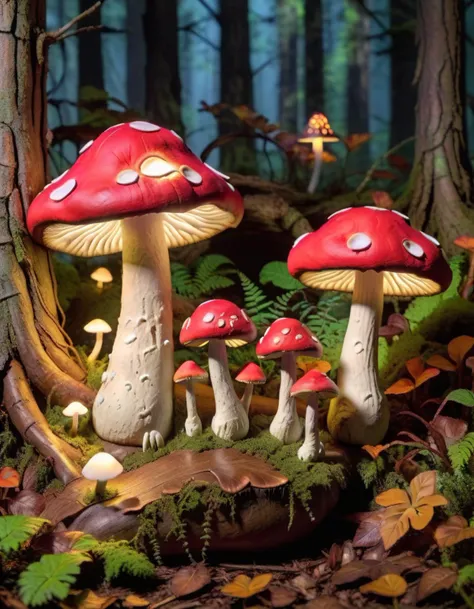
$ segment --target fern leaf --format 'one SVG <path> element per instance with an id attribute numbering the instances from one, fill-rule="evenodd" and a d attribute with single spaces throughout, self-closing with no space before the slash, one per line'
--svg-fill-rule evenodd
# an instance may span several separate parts
<path id="1" fill-rule="evenodd" d="M 223 266 L 234 266 L 234 263 L 230 259 L 223 255 L 217 254 L 211 254 L 201 257 L 198 261 L 195 273 L 195 279 L 197 283 L 204 282 L 210 277 L 216 274 L 216 272 Z"/>
<path id="2" fill-rule="evenodd" d="M 193 298 L 199 296 L 196 289 L 191 272 L 188 267 L 180 263 L 172 262 L 170 265 L 172 286 L 176 293 L 183 296 Z"/>
<path id="3" fill-rule="evenodd" d="M 448 452 L 450 460 L 455 470 L 462 470 L 468 463 L 474 452 L 474 432 L 469 432 L 463 439 L 449 447 Z"/>
<path id="4" fill-rule="evenodd" d="M 36 534 L 47 521 L 47 520 L 39 518 L 20 515 L 8 515 L 0 518 L 0 551 L 6 553 L 18 550 L 20 546 Z"/>
<path id="5" fill-rule="evenodd" d="M 43 555 L 39 562 L 30 564 L 21 574 L 19 579 L 20 595 L 23 602 L 30 607 L 41 605 L 53 599 L 63 600 L 68 596 L 71 585 L 75 583 L 77 575 L 79 575 L 81 563 L 92 559 L 87 555 L 80 553 L 69 553 L 67 554 Z"/>
<path id="6" fill-rule="evenodd" d="M 264 265 L 260 271 L 259 280 L 262 285 L 270 283 L 275 286 L 285 290 L 290 290 L 295 291 L 304 288 L 303 284 L 292 276 L 290 275 L 286 262 L 273 261 Z"/>
<path id="7" fill-rule="evenodd" d="M 122 574 L 145 578 L 154 576 L 155 568 L 146 555 L 139 552 L 130 547 L 126 542 L 106 542 L 99 545 L 92 551 L 104 560 L 104 568 L 106 580 L 109 581 L 117 577 Z"/>
<path id="8" fill-rule="evenodd" d="M 272 303 L 263 292 L 260 287 L 244 274 L 239 272 L 239 276 L 244 294 L 244 308 L 256 324 L 265 324 L 275 319 L 271 312 Z"/>
<path id="9" fill-rule="evenodd" d="M 208 295 L 215 291 L 229 287 L 234 285 L 234 281 L 228 277 L 217 275 L 207 278 L 199 284 L 200 295 Z"/>

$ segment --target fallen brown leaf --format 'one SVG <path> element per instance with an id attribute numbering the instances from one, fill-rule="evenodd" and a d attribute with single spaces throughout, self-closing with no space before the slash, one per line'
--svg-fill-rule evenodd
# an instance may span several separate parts
<path id="1" fill-rule="evenodd" d="M 190 595 L 200 590 L 211 582 L 210 572 L 204 564 L 201 563 L 194 566 L 186 567 L 179 570 L 171 580 L 171 591 L 177 598 Z"/>
<path id="2" fill-rule="evenodd" d="M 29 490 L 23 490 L 8 501 L 8 510 L 11 515 L 38 516 L 42 512 L 45 507 L 45 500 L 42 494 Z"/>
<path id="3" fill-rule="evenodd" d="M 362 547 L 369 548 L 378 544 L 381 540 L 381 529 L 383 514 L 383 510 L 379 510 L 368 513 L 361 522 L 354 536 L 353 542 L 353 546 L 358 548 Z"/>
<path id="4" fill-rule="evenodd" d="M 271 606 L 274 608 L 281 608 L 294 605 L 293 604 L 297 598 L 297 593 L 293 590 L 289 588 L 282 586 L 270 586 L 269 590 L 270 596 Z"/>
<path id="5" fill-rule="evenodd" d="M 143 607 L 147 607 L 151 604 L 149 601 L 143 598 L 133 594 L 126 596 L 124 600 L 122 601 L 122 605 L 127 608 Z"/>
<path id="6" fill-rule="evenodd" d="M 458 575 L 454 570 L 444 567 L 437 567 L 439 568 L 434 568 L 427 571 L 423 574 L 418 585 L 417 592 L 417 602 L 419 602 L 431 595 L 441 590 L 448 590 L 453 586 L 457 579 Z"/>
<path id="7" fill-rule="evenodd" d="M 262 574 L 251 578 L 243 574 L 237 576 L 234 580 L 230 582 L 221 588 L 222 593 L 228 596 L 245 599 L 245 598 L 249 598 L 261 592 L 266 589 L 273 577 L 272 574 Z"/>
<path id="8" fill-rule="evenodd" d="M 61 609 L 105 609 L 110 606 L 116 601 L 118 597 L 113 595 L 105 596 L 100 596 L 91 590 L 85 590 L 78 593 L 71 593 L 67 600 L 60 603 Z"/>
<path id="9" fill-rule="evenodd" d="M 323 595 L 315 599 L 310 601 L 304 605 L 300 606 L 306 609 L 346 609 L 335 597 Z"/>
<path id="10" fill-rule="evenodd" d="M 456 515 L 451 517 L 445 522 L 438 526 L 435 531 L 434 536 L 436 542 L 440 548 L 445 548 L 456 544 L 464 540 L 469 539 L 474 537 L 474 527 L 469 527 L 467 520 L 463 517 L 459 515 Z"/>
<path id="11" fill-rule="evenodd" d="M 371 593 L 390 598 L 396 598 L 405 594 L 408 586 L 406 580 L 399 575 L 390 573 L 382 576 L 377 579 L 362 586 L 358 589 L 363 593 Z"/>

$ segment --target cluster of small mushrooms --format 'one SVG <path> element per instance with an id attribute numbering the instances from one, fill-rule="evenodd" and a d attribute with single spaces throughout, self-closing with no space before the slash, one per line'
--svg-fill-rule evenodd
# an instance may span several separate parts
<path id="1" fill-rule="evenodd" d="M 171 289 L 168 249 L 194 243 L 238 225 L 243 217 L 243 199 L 225 176 L 196 157 L 176 133 L 142 120 L 111 127 L 83 148 L 78 159 L 70 169 L 43 190 L 30 205 L 26 222 L 34 240 L 52 249 L 79 256 L 94 256 L 122 252 L 123 270 L 121 311 L 114 345 L 91 414 L 96 433 L 105 440 L 119 444 L 158 448 L 171 432 L 173 414 L 173 351 Z M 328 429 L 337 440 L 353 444 L 376 444 L 384 438 L 389 422 L 389 409 L 378 382 L 377 349 L 384 295 L 410 297 L 435 294 L 448 288 L 452 274 L 437 240 L 411 227 L 408 218 L 397 211 L 367 206 L 341 210 L 332 215 L 322 227 L 298 238 L 288 256 L 288 271 L 311 289 L 353 292 L 349 323 L 338 368 L 337 385 L 325 375 L 313 369 L 297 381 L 295 359 L 300 354 L 321 357 L 323 349 L 318 339 L 297 319 L 282 318 L 273 322 L 256 344 L 259 359 L 281 359 L 281 380 L 278 407 L 269 432 L 283 443 L 295 443 L 302 437 L 302 427 L 296 411 L 295 396 L 306 398 L 305 440 L 298 452 L 300 459 L 315 460 L 323 453 L 318 431 L 318 400 L 332 397 L 328 415 Z M 235 379 L 247 385 L 241 399 L 236 395 L 227 364 L 227 350 L 256 340 L 257 330 L 243 309 L 222 299 L 203 302 L 183 324 L 179 341 L 190 347 L 208 346 L 209 375 L 215 397 L 216 408 L 211 427 L 216 436 L 233 441 L 245 438 L 249 429 L 249 408 L 254 384 L 266 381 L 261 368 L 251 363 Z M 185 432 L 191 437 L 202 432 L 193 385 L 207 379 L 207 372 L 189 360 L 174 373 L 174 382 L 186 384 L 187 417 Z M 322 140 L 335 137 L 324 117 L 316 116 L 307 135 Z M 72 408 L 73 424 L 70 433 L 77 433 L 77 415 Z M 104 330 L 94 326 L 99 343 Z M 97 278 L 99 291 L 107 279 Z M 95 347 L 90 358 L 97 354 L 101 346 Z"/>

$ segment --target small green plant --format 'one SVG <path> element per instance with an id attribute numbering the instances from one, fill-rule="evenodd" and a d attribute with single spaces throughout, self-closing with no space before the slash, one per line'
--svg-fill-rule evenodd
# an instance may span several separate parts
<path id="1" fill-rule="evenodd" d="M 228 277 L 229 267 L 233 267 L 233 262 L 228 258 L 222 255 L 214 254 L 199 257 L 194 263 L 189 266 L 176 262 L 172 262 L 170 266 L 173 288 L 178 294 L 188 298 L 196 298 L 209 295 L 218 290 L 226 288 L 234 285 L 234 281 Z"/>
<path id="2" fill-rule="evenodd" d="M 8 515 L 0 518 L 0 551 L 6 554 L 12 551 L 16 551 L 24 544 L 37 534 L 40 530 L 48 521 L 41 518 L 22 516 L 24 515 Z"/>
<path id="3" fill-rule="evenodd" d="M 456 472 L 462 471 L 468 464 L 472 455 L 474 454 L 474 432 L 470 432 L 458 442 L 449 447 L 448 451 L 449 457 L 455 471 Z"/>

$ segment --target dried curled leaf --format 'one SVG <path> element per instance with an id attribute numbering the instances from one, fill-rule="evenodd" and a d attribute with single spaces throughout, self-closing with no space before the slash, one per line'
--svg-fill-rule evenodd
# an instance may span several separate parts
<path id="1" fill-rule="evenodd" d="M 237 598 L 249 598 L 261 592 L 266 589 L 272 579 L 272 574 L 262 574 L 251 578 L 242 574 L 236 577 L 233 581 L 225 585 L 221 590 L 223 594 Z"/>
<path id="2" fill-rule="evenodd" d="M 364 593 L 371 593 L 390 598 L 396 598 L 405 594 L 408 586 L 406 580 L 399 575 L 390 573 L 379 577 L 379 578 L 360 587 L 359 590 Z"/>
<path id="3" fill-rule="evenodd" d="M 434 568 L 427 571 L 423 574 L 418 585 L 416 599 L 418 603 L 431 595 L 441 590 L 450 589 L 456 581 L 458 576 L 456 572 L 451 569 L 443 567 Z"/>
<path id="4" fill-rule="evenodd" d="M 171 591 L 178 598 L 192 594 L 200 590 L 211 582 L 211 577 L 209 571 L 205 565 L 201 563 L 194 566 L 186 567 L 179 570 L 171 580 Z"/>
<path id="5" fill-rule="evenodd" d="M 437 527 L 434 534 L 435 541 L 440 548 L 447 548 L 463 541 L 474 537 L 474 527 L 469 527 L 467 520 L 463 517 L 459 515 L 456 515 L 449 518 L 448 520 Z"/>

